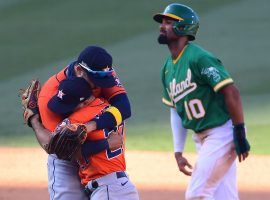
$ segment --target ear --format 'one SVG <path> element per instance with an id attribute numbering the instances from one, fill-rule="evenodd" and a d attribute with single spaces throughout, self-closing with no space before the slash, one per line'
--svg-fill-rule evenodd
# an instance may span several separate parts
<path id="1" fill-rule="evenodd" d="M 84 71 L 81 66 L 77 64 L 77 65 L 74 66 L 74 70 L 77 77 L 83 77 L 84 73 Z"/>

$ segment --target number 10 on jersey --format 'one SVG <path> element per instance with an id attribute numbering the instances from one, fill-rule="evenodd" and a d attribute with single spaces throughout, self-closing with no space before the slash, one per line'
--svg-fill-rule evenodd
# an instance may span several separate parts
<path id="1" fill-rule="evenodd" d="M 205 116 L 205 110 L 201 101 L 202 100 L 197 99 L 193 99 L 187 102 L 186 100 L 184 103 L 186 113 L 189 120 L 192 120 L 193 118 L 197 119 L 202 118 Z"/>

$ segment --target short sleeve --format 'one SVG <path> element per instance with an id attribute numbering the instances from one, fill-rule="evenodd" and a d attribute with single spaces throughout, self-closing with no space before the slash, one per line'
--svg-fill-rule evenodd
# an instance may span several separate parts
<path id="1" fill-rule="evenodd" d="M 126 95 L 126 91 L 124 87 L 121 83 L 116 73 L 116 72 L 113 73 L 114 77 L 117 84 L 112 87 L 108 88 L 101 88 L 102 97 L 103 97 L 107 100 L 109 101 L 110 99 L 119 94 L 125 93 Z"/>
<path id="2" fill-rule="evenodd" d="M 205 55 L 199 59 L 197 64 L 196 73 L 197 77 L 211 86 L 215 92 L 219 91 L 220 89 L 229 84 L 233 83 L 233 80 L 226 69 L 225 68 L 220 60 L 215 57 L 211 55 Z"/>

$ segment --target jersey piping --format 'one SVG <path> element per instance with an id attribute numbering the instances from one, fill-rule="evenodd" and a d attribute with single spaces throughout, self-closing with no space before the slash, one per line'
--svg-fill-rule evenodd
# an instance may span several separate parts
<path id="1" fill-rule="evenodd" d="M 179 54 L 175 60 L 173 60 L 173 64 L 175 64 L 181 57 L 187 46 L 187 44 Z"/>
<path id="2" fill-rule="evenodd" d="M 234 82 L 233 81 L 230 77 L 229 79 L 226 79 L 219 83 L 214 87 L 214 91 L 217 92 L 218 91 L 225 86 Z"/>

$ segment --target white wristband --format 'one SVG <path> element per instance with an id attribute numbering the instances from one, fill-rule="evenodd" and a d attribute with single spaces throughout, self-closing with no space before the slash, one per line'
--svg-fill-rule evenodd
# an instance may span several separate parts
<path id="1" fill-rule="evenodd" d="M 185 129 L 182 125 L 182 121 L 175 108 L 171 108 L 170 111 L 171 126 L 172 130 L 173 138 L 174 148 L 174 152 L 183 152 L 186 140 L 187 133 L 187 129 Z"/>

